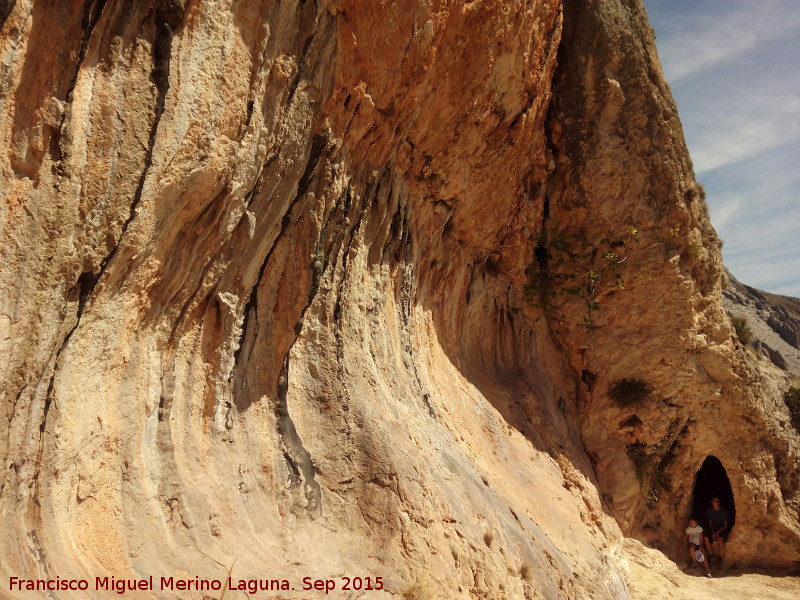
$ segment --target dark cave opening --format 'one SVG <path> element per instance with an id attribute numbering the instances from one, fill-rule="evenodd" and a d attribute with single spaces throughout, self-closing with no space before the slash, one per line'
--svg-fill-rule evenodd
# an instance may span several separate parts
<path id="1" fill-rule="evenodd" d="M 696 476 L 693 493 L 691 514 L 700 520 L 701 527 L 708 528 L 704 516 L 712 498 L 718 497 L 720 501 L 720 506 L 728 511 L 730 515 L 729 530 L 733 528 L 735 521 L 735 504 L 731 485 L 724 467 L 719 459 L 709 454 L 704 461 Z"/>

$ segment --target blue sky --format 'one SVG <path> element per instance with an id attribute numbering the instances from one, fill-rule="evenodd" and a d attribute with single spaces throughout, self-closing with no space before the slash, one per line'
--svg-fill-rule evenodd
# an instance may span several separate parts
<path id="1" fill-rule="evenodd" d="M 705 186 L 713 224 L 725 242 L 723 253 L 726 265 L 740 281 L 764 290 L 800 297 L 800 99 L 800 3 L 796 0 L 643 0 L 656 35 L 659 56 L 676 101 L 698 181 Z"/>

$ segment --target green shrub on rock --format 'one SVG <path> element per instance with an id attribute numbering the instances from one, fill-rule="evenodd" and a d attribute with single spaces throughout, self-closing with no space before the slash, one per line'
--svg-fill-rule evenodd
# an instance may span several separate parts
<path id="1" fill-rule="evenodd" d="M 747 345 L 751 343 L 753 339 L 752 332 L 748 324 L 747 318 L 742 316 L 734 316 L 729 319 L 737 334 L 738 339 L 743 345 Z"/>
<path id="2" fill-rule="evenodd" d="M 789 410 L 792 426 L 800 433 L 800 388 L 792 386 L 784 394 L 783 398 L 786 405 Z"/>

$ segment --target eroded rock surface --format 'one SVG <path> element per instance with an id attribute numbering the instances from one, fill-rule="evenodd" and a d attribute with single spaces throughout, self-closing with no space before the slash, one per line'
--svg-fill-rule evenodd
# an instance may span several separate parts
<path id="1" fill-rule="evenodd" d="M 736 497 L 737 523 L 729 555 L 744 564 L 794 567 L 800 556 L 798 434 L 787 426 L 778 380 L 749 363 L 735 343 L 722 307 L 720 246 L 708 220 L 642 6 L 636 0 L 433 3 L 302 2 L 50 2 L 3 3 L 0 40 L 1 236 L 0 352 L 2 368 L 0 571 L 4 577 L 193 576 L 223 578 L 233 562 L 238 577 L 383 577 L 386 586 L 366 598 L 625 598 L 624 534 L 673 550 L 690 506 L 695 472 L 710 453 L 723 460 Z M 600 277 L 591 301 L 568 295 L 537 305 L 530 283 L 590 259 L 583 257 L 625 235 L 639 237 L 617 269 L 625 287 Z M 650 403 L 621 409 L 608 397 L 609 384 L 622 377 L 640 377 L 653 388 Z M 590 249 L 554 248 L 558 234 Z M 164 591 L 158 597 L 204 597 Z"/>

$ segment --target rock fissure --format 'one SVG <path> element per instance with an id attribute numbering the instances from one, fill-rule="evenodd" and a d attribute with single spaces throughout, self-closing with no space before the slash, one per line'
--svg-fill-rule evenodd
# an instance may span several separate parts
<path id="1" fill-rule="evenodd" d="M 280 438 L 284 447 L 283 454 L 292 475 L 291 487 L 303 486 L 306 504 L 304 508 L 309 517 L 316 518 L 322 512 L 322 499 L 321 488 L 316 479 L 316 468 L 310 454 L 303 444 L 290 413 L 287 400 L 289 385 L 289 366 L 290 358 L 287 352 L 278 381 L 277 396 L 274 410 Z"/>
<path id="2" fill-rule="evenodd" d="M 218 276 L 213 285 L 203 285 L 207 278 L 221 258 L 224 248 L 218 248 L 203 265 L 202 270 L 195 283 L 191 285 L 192 291 L 182 303 L 180 308 L 173 320 L 170 331 L 166 341 L 166 348 L 171 347 L 180 336 L 182 325 L 185 325 L 190 307 L 197 302 L 199 294 L 205 289 L 215 290 L 222 276 Z M 204 208 L 197 218 L 188 225 L 188 229 L 203 229 L 200 225 L 204 217 L 210 214 L 215 206 L 224 205 L 224 201 L 230 194 L 229 184 L 225 184 L 217 195 Z M 168 300 L 168 305 L 172 306 L 178 301 L 181 290 L 180 289 Z M 200 242 L 205 244 L 208 238 L 212 237 L 210 233 Z"/>
<path id="3" fill-rule="evenodd" d="M 322 136 L 314 136 L 305 169 L 298 182 L 296 193 L 283 216 L 280 229 L 265 255 L 243 310 L 243 318 L 238 345 L 234 353 L 234 364 L 239 364 L 242 351 L 244 347 L 248 330 L 253 327 L 254 336 L 258 336 L 258 291 L 266 273 L 274 252 L 282 238 L 292 222 L 293 218 L 297 219 L 301 215 L 294 215 L 295 207 L 299 205 L 308 191 L 313 174 L 320 162 L 322 154 L 327 144 L 327 139 Z M 249 401 L 243 404 L 236 403 L 240 406 L 249 406 Z M 235 374 L 235 369 L 231 374 L 231 379 Z M 246 356 L 241 359 L 247 361 Z M 257 183 L 254 190 L 258 187 Z"/>
<path id="4" fill-rule="evenodd" d="M 169 77 L 172 43 L 175 29 L 179 26 L 183 14 L 180 0 L 158 0 L 159 4 L 155 10 L 156 26 L 156 35 L 152 47 L 152 62 L 151 77 L 156 87 L 153 117 L 148 136 L 143 166 L 129 208 L 128 214 L 121 226 L 119 235 L 109 252 L 100 262 L 96 275 L 89 280 L 88 289 L 82 291 L 82 297 L 89 298 L 113 259 L 126 232 L 136 216 L 136 212 L 142 198 L 147 177 L 151 170 L 160 121 L 165 110 L 166 97 L 170 88 Z M 102 6 L 109 0 L 102 0 Z M 148 16 L 154 12 L 152 8 Z M 87 0 L 88 4 L 93 0 Z M 100 19 L 98 13 L 96 19 Z"/>
<path id="5" fill-rule="evenodd" d="M 343 367 L 343 356 L 338 353 L 342 347 L 342 322 L 340 312 L 343 289 L 348 276 L 348 265 L 351 244 L 361 227 L 362 219 L 366 210 L 367 202 L 353 225 L 343 229 L 339 247 L 333 246 L 334 261 L 328 261 L 322 254 L 322 248 L 335 207 L 331 212 L 329 219 L 322 228 L 310 268 L 312 273 L 308 299 L 294 327 L 294 340 L 284 359 L 284 365 L 278 379 L 278 389 L 275 413 L 279 435 L 285 447 L 284 456 L 290 471 L 292 488 L 303 484 L 307 504 L 305 508 L 311 519 L 320 515 L 322 510 L 322 490 L 316 479 L 316 467 L 309 451 L 305 448 L 290 413 L 287 398 L 289 387 L 289 368 L 291 351 L 302 333 L 306 313 L 312 305 L 320 289 L 320 283 L 326 268 L 336 269 L 335 257 L 341 254 L 342 260 L 333 313 L 337 342 L 337 352 L 339 367 Z M 312 148 L 311 159 L 298 188 L 298 197 L 307 192 L 310 177 L 319 161 L 320 149 L 315 152 Z M 345 189 L 342 218 L 346 218 L 352 198 L 349 186 Z"/>
<path id="6" fill-rule="evenodd" d="M 76 62 L 74 75 L 67 89 L 65 96 L 65 101 L 68 106 L 72 103 L 74 90 L 81 71 L 81 67 L 87 55 L 91 37 L 103 13 L 107 0 L 84 0 L 83 13 L 81 23 L 82 37 Z M 64 159 L 66 155 L 62 147 L 61 143 L 66 131 L 68 110 L 63 110 L 60 122 L 49 145 L 55 172 L 60 175 L 65 174 Z"/>
<path id="7" fill-rule="evenodd" d="M 44 403 L 43 414 L 39 428 L 41 435 L 45 432 L 47 419 L 51 404 L 54 399 L 54 388 L 60 357 L 80 324 L 86 305 L 108 265 L 116 253 L 121 239 L 135 216 L 136 207 L 141 199 L 145 180 L 151 166 L 158 125 L 164 110 L 164 104 L 168 88 L 169 61 L 172 38 L 172 30 L 167 26 L 168 41 L 154 44 L 154 58 L 153 77 L 157 86 L 156 112 L 150 132 L 144 167 L 130 207 L 130 212 L 122 227 L 118 240 L 101 262 L 97 273 L 86 271 L 80 274 L 75 286 L 78 290 L 78 306 L 74 324 L 66 334 L 55 356 L 53 371 L 49 381 Z M 80 66 L 87 53 L 89 40 L 99 20 L 107 0 L 86 0 L 84 7 L 83 27 L 84 33 L 76 73 L 67 98 L 70 98 L 80 71 Z M 93 14 L 92 10 L 96 5 L 100 7 Z M 38 481 L 38 470 L 33 478 Z"/>
<path id="8" fill-rule="evenodd" d="M 0 0 L 0 30 L 3 26 L 8 17 L 13 10 L 16 4 L 16 0 Z"/>
<path id="9" fill-rule="evenodd" d="M 332 267 L 335 271 L 338 264 L 338 256 L 342 255 L 341 264 L 341 272 L 337 286 L 334 302 L 333 312 L 332 312 L 337 338 L 341 336 L 343 324 L 341 315 L 342 311 L 342 302 L 344 295 L 344 289 L 348 274 L 348 264 L 350 256 L 350 251 L 356 235 L 360 231 L 364 215 L 368 208 L 370 201 L 370 196 L 368 191 L 364 196 L 365 200 L 361 208 L 358 213 L 358 217 L 353 225 L 344 229 L 339 247 L 334 251 L 334 260 L 332 263 Z M 378 186 L 376 185 L 372 198 L 376 195 Z M 345 198 L 347 203 L 348 188 Z"/>

